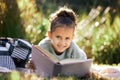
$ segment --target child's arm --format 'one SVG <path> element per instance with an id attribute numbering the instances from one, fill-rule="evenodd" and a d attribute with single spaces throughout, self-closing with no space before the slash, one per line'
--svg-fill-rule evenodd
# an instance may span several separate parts
<path id="1" fill-rule="evenodd" d="M 70 48 L 70 49 L 72 53 L 73 58 L 76 58 L 82 60 L 86 60 L 87 58 L 87 56 L 85 52 L 81 49 L 80 48 L 75 42 L 72 42 Z"/>

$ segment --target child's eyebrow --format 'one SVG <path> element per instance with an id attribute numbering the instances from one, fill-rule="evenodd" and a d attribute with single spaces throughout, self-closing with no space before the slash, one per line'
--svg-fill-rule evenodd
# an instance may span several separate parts
<path id="1" fill-rule="evenodd" d="M 62 37 L 60 35 L 56 35 L 56 37 Z"/>

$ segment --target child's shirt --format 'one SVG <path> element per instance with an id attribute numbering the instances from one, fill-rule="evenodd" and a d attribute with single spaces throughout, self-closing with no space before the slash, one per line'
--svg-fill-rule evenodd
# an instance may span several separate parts
<path id="1" fill-rule="evenodd" d="M 73 58 L 82 60 L 86 60 L 87 58 L 87 57 L 84 51 L 79 48 L 78 45 L 73 42 L 71 42 L 70 47 L 65 50 L 61 55 L 57 55 L 54 50 L 51 42 L 48 38 L 43 39 L 41 42 L 40 40 L 39 46 L 46 50 L 52 54 L 59 60 L 61 60 L 69 58 Z"/>

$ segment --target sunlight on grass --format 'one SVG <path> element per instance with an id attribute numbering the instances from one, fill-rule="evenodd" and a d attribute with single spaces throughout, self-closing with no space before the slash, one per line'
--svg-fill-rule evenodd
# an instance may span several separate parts
<path id="1" fill-rule="evenodd" d="M 17 71 L 12 71 L 10 75 L 10 80 L 20 80 L 20 73 Z"/>

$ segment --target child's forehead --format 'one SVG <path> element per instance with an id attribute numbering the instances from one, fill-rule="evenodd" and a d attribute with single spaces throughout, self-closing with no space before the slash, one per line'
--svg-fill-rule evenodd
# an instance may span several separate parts
<path id="1" fill-rule="evenodd" d="M 63 38 L 67 38 L 65 37 L 69 38 L 68 37 L 72 38 L 74 34 L 74 29 L 72 28 L 59 27 L 57 28 L 52 32 L 52 36 L 59 36 Z"/>
<path id="2" fill-rule="evenodd" d="M 69 29 L 70 28 L 75 29 L 76 26 L 73 24 L 64 24 L 58 23 L 53 26 L 51 26 L 51 30 L 50 28 L 51 32 L 53 32 L 58 28 L 62 28 Z"/>
<path id="3" fill-rule="evenodd" d="M 74 33 L 74 29 L 72 28 L 63 27 L 60 27 L 56 28 L 53 32 L 53 33 L 58 34 L 63 34 L 61 35 L 69 34 L 69 35 Z"/>

